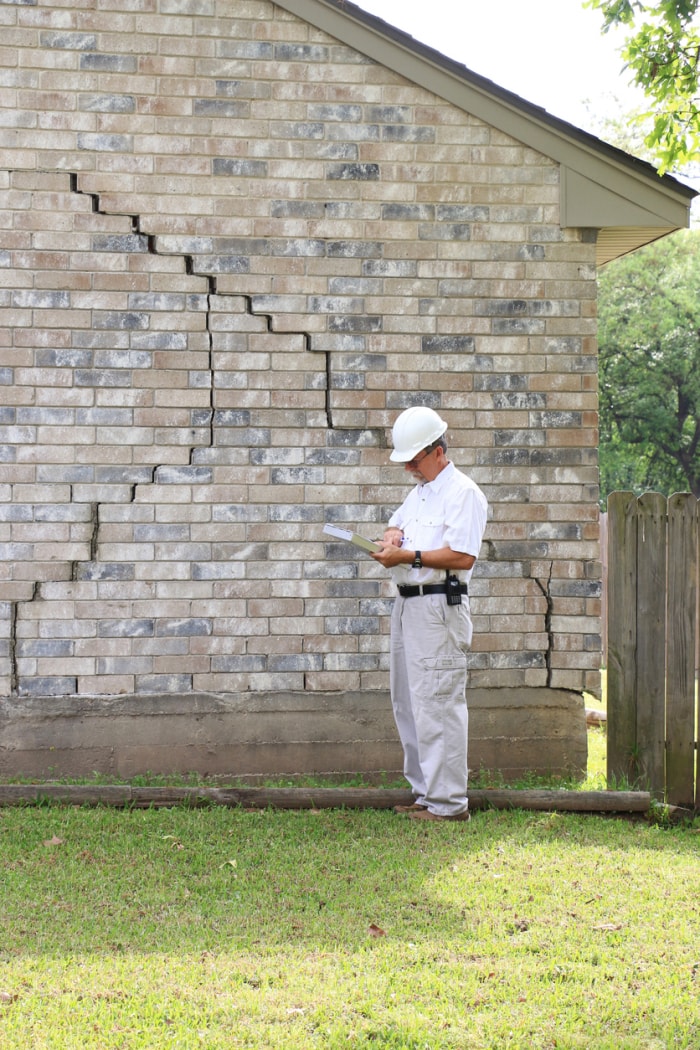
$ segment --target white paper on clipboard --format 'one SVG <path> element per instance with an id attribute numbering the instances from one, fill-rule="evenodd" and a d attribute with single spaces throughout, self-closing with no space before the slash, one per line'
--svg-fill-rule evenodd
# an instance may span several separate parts
<path id="1" fill-rule="evenodd" d="M 381 550 L 381 546 L 373 541 L 366 539 L 357 533 L 350 530 L 344 529 L 327 523 L 324 526 L 324 533 L 349 542 L 362 549 L 369 552 L 377 552 Z"/>

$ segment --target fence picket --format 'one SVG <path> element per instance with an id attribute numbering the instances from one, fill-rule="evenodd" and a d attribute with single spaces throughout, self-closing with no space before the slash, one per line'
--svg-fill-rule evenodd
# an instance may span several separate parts
<path id="1" fill-rule="evenodd" d="M 608 709 L 607 770 L 608 786 L 613 787 L 621 780 L 630 778 L 630 762 L 636 750 L 636 636 L 637 582 L 636 565 L 637 533 L 636 498 L 632 492 L 617 492 L 610 495 L 608 501 L 608 654 L 607 687 Z"/>
<path id="2" fill-rule="evenodd" d="M 697 588 L 697 499 L 691 494 L 672 495 L 668 501 L 669 527 L 668 610 L 666 689 L 666 783 L 667 801 L 671 804 L 693 806 L 694 800 L 695 640 Z"/>
<path id="3" fill-rule="evenodd" d="M 638 523 L 637 532 L 636 702 L 636 762 L 635 777 L 657 797 L 663 800 L 665 785 L 665 645 L 667 566 L 667 500 L 662 494 L 649 492 L 643 495 L 637 502 Z"/>

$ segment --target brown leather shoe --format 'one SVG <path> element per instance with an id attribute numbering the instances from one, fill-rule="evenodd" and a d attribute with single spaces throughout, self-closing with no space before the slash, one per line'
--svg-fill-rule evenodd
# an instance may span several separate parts
<path id="1" fill-rule="evenodd" d="M 405 814 L 409 814 L 418 812 L 427 811 L 425 806 L 416 802 L 415 802 L 410 805 L 397 805 L 393 807 L 393 812 L 400 815 Z"/>
<path id="2" fill-rule="evenodd" d="M 470 811 L 468 809 L 458 814 L 452 815 L 440 815 L 432 812 L 423 807 L 420 811 L 418 809 L 413 812 L 408 813 L 409 819 L 416 820 L 439 821 L 450 821 L 465 822 L 471 819 Z"/>

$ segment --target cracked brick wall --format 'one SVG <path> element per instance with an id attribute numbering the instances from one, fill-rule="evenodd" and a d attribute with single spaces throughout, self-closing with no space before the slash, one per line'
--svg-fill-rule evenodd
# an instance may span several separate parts
<path id="1" fill-rule="evenodd" d="M 558 166 L 263 0 L 114 0 L 71 5 L 47 0 L 0 1 L 4 70 L 0 109 L 0 310 L 0 694 L 33 696 L 386 689 L 389 586 L 375 565 L 323 540 L 325 519 L 375 532 L 406 491 L 401 469 L 388 464 L 388 429 L 402 407 L 430 403 L 449 419 L 452 456 L 487 492 L 493 512 L 472 590 L 475 633 L 470 682 L 490 689 L 597 689 L 600 662 L 596 436 L 595 246 L 588 232 L 560 229 Z"/>

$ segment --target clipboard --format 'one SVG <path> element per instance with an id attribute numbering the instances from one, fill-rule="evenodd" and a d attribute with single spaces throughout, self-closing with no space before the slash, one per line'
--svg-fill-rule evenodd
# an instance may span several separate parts
<path id="1" fill-rule="evenodd" d="M 351 543 L 359 548 L 371 553 L 377 552 L 382 549 L 379 544 L 371 540 L 365 538 L 353 531 L 341 528 L 331 524 L 325 523 L 323 531 L 327 534 Z"/>

